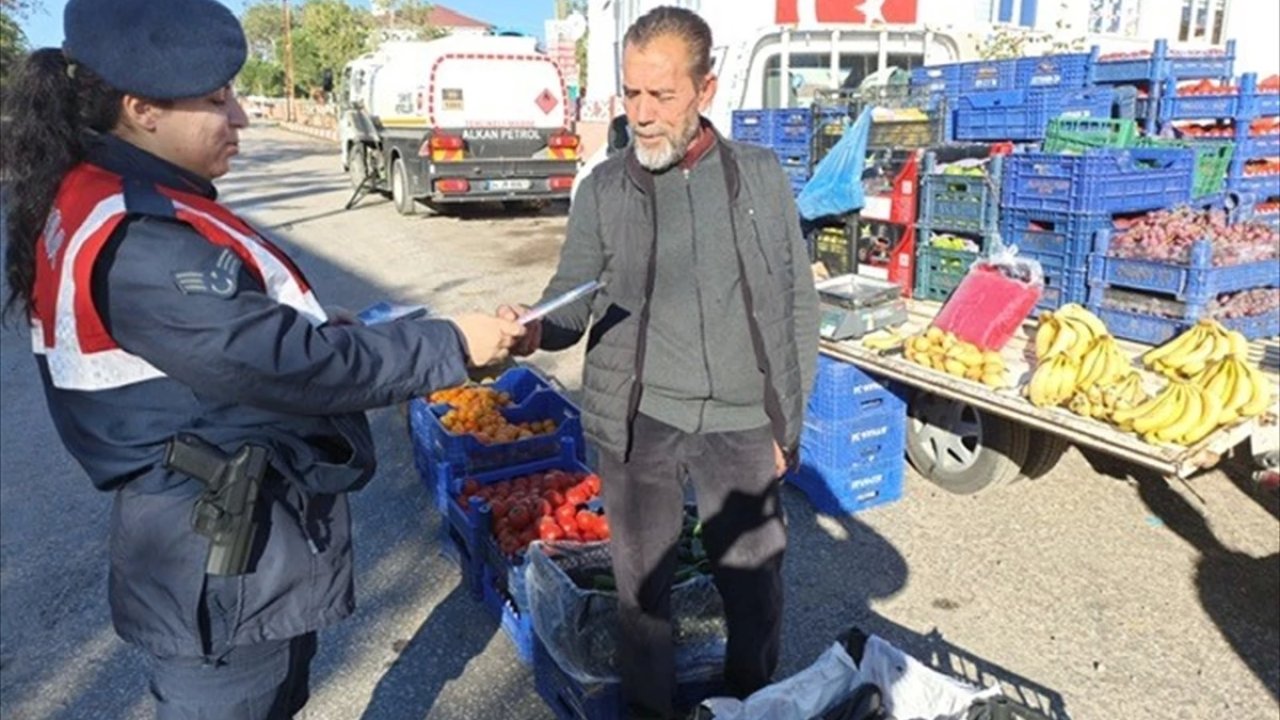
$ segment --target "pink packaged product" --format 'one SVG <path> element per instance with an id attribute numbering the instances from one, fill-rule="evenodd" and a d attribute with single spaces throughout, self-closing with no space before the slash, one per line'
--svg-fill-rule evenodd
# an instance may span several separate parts
<path id="1" fill-rule="evenodd" d="M 977 261 L 952 293 L 932 324 L 937 327 L 986 350 L 1000 350 L 1034 309 L 1041 298 L 1044 283 L 1043 272 L 1038 260 L 1017 257 L 1015 249 L 1001 249 L 991 256 Z"/>

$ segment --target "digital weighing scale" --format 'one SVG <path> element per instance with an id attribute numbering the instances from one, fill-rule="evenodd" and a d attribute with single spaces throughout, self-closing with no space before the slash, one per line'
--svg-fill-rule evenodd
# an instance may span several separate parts
<path id="1" fill-rule="evenodd" d="M 901 297 L 901 289 L 897 284 L 847 273 L 816 284 L 820 302 L 820 318 L 819 333 L 824 338 L 835 341 L 861 337 L 874 331 L 905 323 L 907 319 L 906 301 Z"/>

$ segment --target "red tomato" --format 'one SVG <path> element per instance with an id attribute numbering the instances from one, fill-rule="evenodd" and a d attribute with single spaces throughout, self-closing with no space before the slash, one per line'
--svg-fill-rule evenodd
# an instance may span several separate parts
<path id="1" fill-rule="evenodd" d="M 593 494 L 599 494 L 601 490 L 602 484 L 600 477 L 593 473 L 586 476 L 585 481 Z"/>
<path id="2" fill-rule="evenodd" d="M 457 504 L 464 510 L 468 509 L 469 505 L 468 501 L 469 499 L 466 494 L 459 494 L 456 498 Z"/>
<path id="3" fill-rule="evenodd" d="M 510 507 L 509 502 L 504 498 L 499 497 L 489 500 L 489 504 L 492 518 L 499 520 L 506 517 Z"/>
<path id="4" fill-rule="evenodd" d="M 565 521 L 558 520 L 557 522 L 567 539 L 579 535 L 579 531 L 577 525 L 573 520 Z"/>
<path id="5" fill-rule="evenodd" d="M 507 519 L 513 529 L 522 530 L 530 525 L 531 518 L 527 508 L 524 504 L 514 504 L 508 512 Z"/>
<path id="6" fill-rule="evenodd" d="M 611 533 L 607 516 L 601 515 L 597 524 L 597 531 L 603 540 L 607 540 L 610 539 Z"/>
<path id="7" fill-rule="evenodd" d="M 576 514 L 576 506 L 566 503 L 555 509 L 554 516 L 557 522 L 562 525 L 573 522 Z"/>
<path id="8" fill-rule="evenodd" d="M 463 482 L 462 489 L 462 493 L 465 495 L 475 495 L 480 488 L 479 483 L 473 478 L 468 478 Z"/>
<path id="9" fill-rule="evenodd" d="M 582 532 L 582 540 L 585 542 L 595 542 L 603 539 L 597 534 L 593 531 L 589 530 Z"/>
<path id="10" fill-rule="evenodd" d="M 565 540 L 576 542 L 582 542 L 582 537 L 580 532 L 575 528 L 569 530 L 565 530 Z"/>
<path id="11" fill-rule="evenodd" d="M 562 492 L 555 489 L 549 489 L 543 492 L 542 497 L 548 501 L 553 507 L 557 507 L 565 503 L 565 498 Z"/>
<path id="12" fill-rule="evenodd" d="M 588 531 L 594 529 L 597 515 L 587 510 L 581 510 L 576 513 L 575 519 L 580 531 Z"/>
<path id="13" fill-rule="evenodd" d="M 573 486 L 565 492 L 566 503 L 575 506 L 585 504 L 589 499 L 585 491 L 577 486 Z"/>
<path id="14" fill-rule="evenodd" d="M 544 498 L 537 501 L 538 517 L 544 517 L 553 516 L 554 511 L 554 507 L 550 501 Z"/>
<path id="15" fill-rule="evenodd" d="M 564 538 L 564 533 L 560 527 L 553 521 L 548 523 L 540 524 L 538 533 L 539 539 L 545 542 L 550 542 L 562 539 Z"/>

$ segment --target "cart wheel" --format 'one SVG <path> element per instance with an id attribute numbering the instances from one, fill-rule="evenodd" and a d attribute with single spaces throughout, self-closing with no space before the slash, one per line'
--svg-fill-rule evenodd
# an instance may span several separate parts
<path id="1" fill-rule="evenodd" d="M 1036 479 L 1045 475 L 1053 469 L 1071 444 L 1064 436 L 1046 432 L 1029 432 L 1028 453 L 1019 478 Z"/>
<path id="2" fill-rule="evenodd" d="M 945 490 L 958 494 L 972 494 L 987 487 L 1007 484 L 1017 477 L 1027 457 L 1030 434 L 1026 428 L 1003 418 L 980 411 L 969 405 L 926 393 L 917 393 L 912 401 L 908 423 L 906 449 L 909 460 L 919 473 Z"/>
<path id="3" fill-rule="evenodd" d="M 400 158 L 396 158 L 393 162 L 392 169 L 392 198 L 397 212 L 402 215 L 413 215 L 417 212 L 416 201 L 409 194 L 409 185 L 404 161 Z"/>

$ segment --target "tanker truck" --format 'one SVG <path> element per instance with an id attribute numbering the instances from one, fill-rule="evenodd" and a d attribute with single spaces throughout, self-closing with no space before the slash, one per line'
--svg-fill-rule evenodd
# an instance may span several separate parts
<path id="1" fill-rule="evenodd" d="M 579 138 L 573 131 L 572 114 L 561 72 L 550 57 L 537 51 L 535 38 L 510 36 L 449 36 L 431 41 L 391 41 L 347 64 L 342 73 L 340 139 L 343 167 L 357 191 L 366 190 L 390 194 L 397 212 L 413 215 L 419 201 L 435 207 L 481 201 L 523 202 L 567 199 L 579 164 Z"/>

